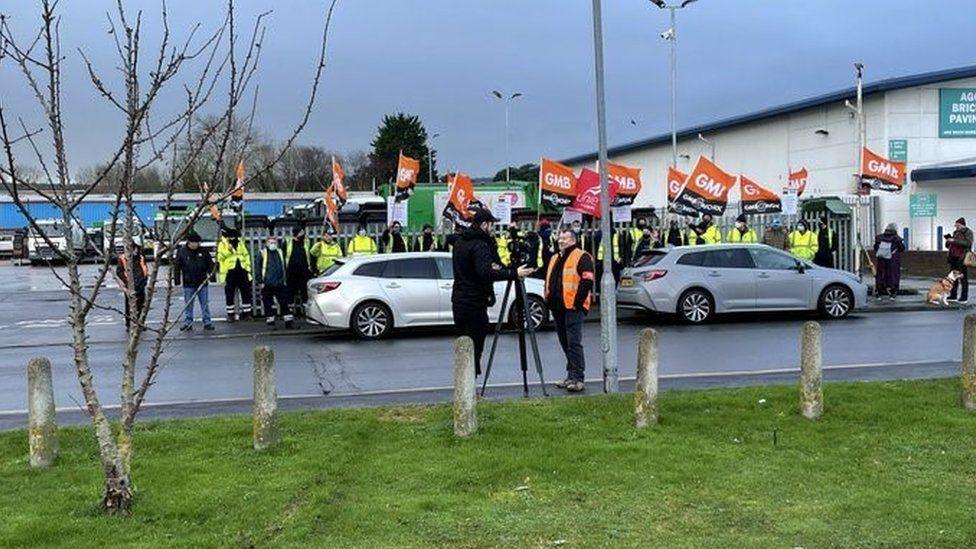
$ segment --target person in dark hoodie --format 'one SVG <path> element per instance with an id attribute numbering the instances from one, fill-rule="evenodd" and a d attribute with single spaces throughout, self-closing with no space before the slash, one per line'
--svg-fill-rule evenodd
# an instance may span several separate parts
<path id="1" fill-rule="evenodd" d="M 487 209 L 476 209 L 471 220 L 471 226 L 462 232 L 453 247 L 452 259 L 454 275 L 452 295 L 452 309 L 456 335 L 472 337 L 474 345 L 476 376 L 481 374 L 481 357 L 486 336 L 491 328 L 487 310 L 495 302 L 494 281 L 511 280 L 528 276 L 535 270 L 532 266 L 505 267 L 501 264 L 493 234 L 493 225 L 497 221 Z"/>
<path id="2" fill-rule="evenodd" d="M 875 294 L 879 300 L 885 297 L 893 301 L 899 291 L 901 272 L 901 255 L 905 249 L 904 241 L 897 233 L 897 226 L 893 223 L 889 223 L 882 234 L 876 235 L 873 248 L 877 262 L 875 282 Z"/>
<path id="3" fill-rule="evenodd" d="M 294 306 L 297 297 L 299 306 L 303 308 L 308 299 L 308 293 L 307 286 L 308 282 L 313 276 L 311 256 L 311 247 L 306 235 L 305 226 L 298 225 L 293 228 L 293 237 L 287 241 L 284 257 L 287 266 L 286 275 L 289 305 Z"/>
<path id="4" fill-rule="evenodd" d="M 401 232 L 402 227 L 400 221 L 393 221 L 386 230 L 382 233 L 380 241 L 381 253 L 402 253 L 408 251 L 408 247 L 405 239 Z"/>
<path id="5" fill-rule="evenodd" d="M 685 244 L 684 236 L 677 220 L 671 220 L 670 222 L 668 231 L 666 237 L 666 244 L 672 246 L 681 246 Z"/>
<path id="6" fill-rule="evenodd" d="M 284 255 L 278 246 L 277 239 L 273 236 L 269 236 L 260 255 L 260 262 L 257 266 L 256 274 L 258 285 L 261 291 L 263 307 L 267 326 L 274 328 L 276 324 L 275 303 L 277 301 L 279 315 L 283 317 L 286 328 L 293 328 L 293 318 L 290 309 L 289 295 L 286 280 L 286 265 Z"/>
<path id="7" fill-rule="evenodd" d="M 214 330 L 209 305 L 209 281 L 214 265 L 210 252 L 200 246 L 202 238 L 195 232 L 190 232 L 187 236 L 187 243 L 178 250 L 173 269 L 174 284 L 178 286 L 182 285 L 185 305 L 184 323 L 179 330 L 186 332 L 192 330 L 194 307 L 194 298 L 199 302 L 204 329 L 209 331 Z"/>

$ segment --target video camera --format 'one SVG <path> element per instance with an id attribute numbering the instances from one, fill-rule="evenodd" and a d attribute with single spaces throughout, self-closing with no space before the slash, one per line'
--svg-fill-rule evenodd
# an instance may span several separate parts
<path id="1" fill-rule="evenodd" d="M 514 266 L 525 265 L 533 265 L 534 247 L 527 239 L 526 235 L 517 231 L 509 231 L 508 249 L 510 254 L 510 265 Z"/>

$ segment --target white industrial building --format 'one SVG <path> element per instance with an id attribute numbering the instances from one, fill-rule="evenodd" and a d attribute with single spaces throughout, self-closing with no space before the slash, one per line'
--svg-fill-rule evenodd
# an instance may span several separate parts
<path id="1" fill-rule="evenodd" d="M 956 218 L 967 217 L 970 226 L 976 226 L 976 66 L 967 67 L 865 83 L 863 90 L 867 147 L 878 154 L 907 162 L 908 180 L 901 193 L 872 192 L 870 225 L 861 229 L 866 237 L 891 222 L 908 229 L 911 249 L 938 250 L 940 226 L 949 233 Z M 856 90 L 852 88 L 744 115 L 678 131 L 678 169 L 688 174 L 699 155 L 714 155 L 714 161 L 730 174 L 741 174 L 778 193 L 784 186 L 790 169 L 806 168 L 810 176 L 802 198 L 822 196 L 852 196 L 855 189 L 853 176 L 858 170 L 856 119 L 844 101 L 855 102 Z M 610 148 L 609 161 L 641 168 L 643 187 L 634 206 L 665 206 L 666 202 L 665 174 L 672 158 L 671 133 Z M 910 217 L 910 195 L 926 195 L 914 198 L 919 204 L 936 196 L 935 217 Z M 572 167 L 594 166 L 596 152 L 562 160 Z M 730 202 L 738 202 L 738 188 L 730 195 Z M 914 213 L 925 215 L 920 206 Z"/>

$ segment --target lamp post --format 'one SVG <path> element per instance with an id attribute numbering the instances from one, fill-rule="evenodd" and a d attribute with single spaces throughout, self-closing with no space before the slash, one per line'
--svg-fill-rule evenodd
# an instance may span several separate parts
<path id="1" fill-rule="evenodd" d="M 856 135 L 854 140 L 856 148 L 854 160 L 854 175 L 853 173 L 855 206 L 852 213 L 852 223 L 854 227 L 851 244 L 854 248 L 853 261 L 853 270 L 857 276 L 861 278 L 861 226 L 860 211 L 862 203 L 861 175 L 861 167 L 864 148 L 866 144 L 866 124 L 863 106 L 863 76 L 864 64 L 855 61 L 854 65 L 856 76 L 856 104 L 852 105 L 849 101 L 845 101 L 845 106 L 855 115 L 855 127 Z"/>
<path id="2" fill-rule="evenodd" d="M 506 183 L 510 182 L 509 139 L 509 108 L 511 101 L 512 101 L 522 96 L 523 94 L 519 92 L 514 93 L 507 97 L 497 90 L 493 90 L 492 93 L 498 100 L 504 101 L 505 109 L 505 159 Z"/>
<path id="3" fill-rule="evenodd" d="M 676 11 L 686 7 L 698 0 L 684 0 L 679 4 L 667 4 L 665 0 L 649 0 L 659 8 L 669 10 L 670 14 L 670 29 L 660 34 L 661 38 L 669 41 L 671 45 L 671 79 L 670 83 L 671 99 L 671 123 L 672 145 L 672 167 L 676 168 L 677 164 L 676 108 L 676 83 L 677 73 L 676 64 L 677 42 L 676 17 Z"/>
<path id="4" fill-rule="evenodd" d="M 431 145 L 428 146 L 428 158 L 429 178 L 429 183 L 433 184 L 433 162 L 432 157 L 433 149 L 432 145 L 433 140 L 441 135 L 438 133 L 434 133 L 430 138 Z"/>
<path id="5" fill-rule="evenodd" d="M 608 244 L 611 237 L 611 222 L 610 218 L 607 167 L 608 160 L 607 155 L 602 26 L 601 0 L 592 0 L 592 7 L 596 85 L 596 100 L 601 210 L 601 231 L 604 242 Z M 603 270 L 600 286 L 601 345 L 603 374 L 603 390 L 607 393 L 619 392 L 619 384 L 617 364 L 617 341 L 615 283 L 612 266 L 612 253 L 605 253 L 603 260 Z"/>

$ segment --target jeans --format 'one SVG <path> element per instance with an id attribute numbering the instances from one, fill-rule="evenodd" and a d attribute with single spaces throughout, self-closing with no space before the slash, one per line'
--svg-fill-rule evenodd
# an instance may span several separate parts
<path id="1" fill-rule="evenodd" d="M 954 283 L 950 293 L 950 299 L 955 299 L 957 298 L 963 301 L 968 301 L 969 287 L 968 268 L 964 263 L 964 258 L 951 258 L 949 262 L 951 268 L 958 271 L 962 274 L 961 278 L 957 279 Z"/>
<path id="2" fill-rule="evenodd" d="M 263 308 L 267 323 L 272 325 L 275 321 L 275 303 L 277 300 L 278 310 L 278 314 L 287 322 L 292 322 L 293 318 L 290 306 L 288 289 L 284 286 L 271 286 L 265 285 L 261 291 L 263 303 Z"/>
<path id="3" fill-rule="evenodd" d="M 188 326 L 193 324 L 194 302 L 194 294 L 196 294 L 196 299 L 200 304 L 202 320 L 204 325 L 210 325 L 212 322 L 209 304 L 209 285 L 205 284 L 198 288 L 183 286 L 183 294 L 185 305 L 184 324 Z"/>
<path id="4" fill-rule="evenodd" d="M 582 343 L 582 336 L 583 322 L 585 315 L 584 311 L 566 310 L 560 307 L 553 307 L 552 313 L 559 341 L 567 360 L 567 379 L 574 381 L 584 381 L 585 375 L 585 361 Z"/>

